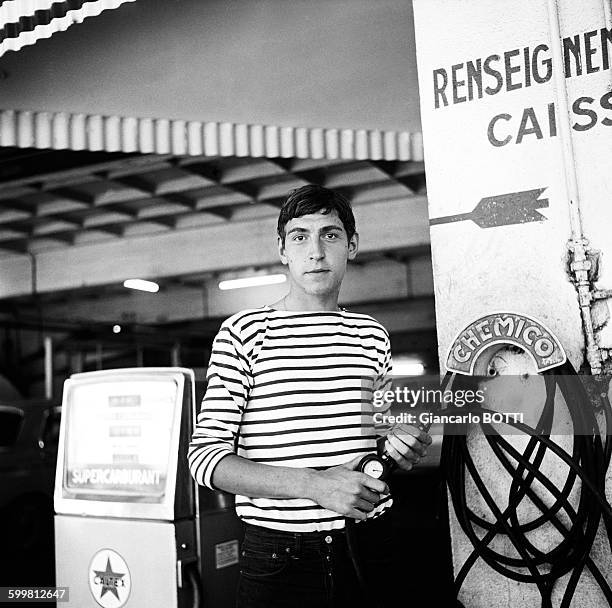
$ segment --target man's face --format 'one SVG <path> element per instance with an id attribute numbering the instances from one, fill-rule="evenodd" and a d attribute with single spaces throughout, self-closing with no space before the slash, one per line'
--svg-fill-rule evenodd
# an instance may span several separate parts
<path id="1" fill-rule="evenodd" d="M 358 247 L 358 234 L 354 234 L 350 241 L 337 212 L 334 210 L 329 213 L 318 212 L 291 219 L 285 226 L 285 242 L 278 237 L 279 252 L 282 263 L 288 265 L 293 286 L 309 295 L 326 296 L 338 291 L 345 273 L 347 260 L 355 258 Z"/>

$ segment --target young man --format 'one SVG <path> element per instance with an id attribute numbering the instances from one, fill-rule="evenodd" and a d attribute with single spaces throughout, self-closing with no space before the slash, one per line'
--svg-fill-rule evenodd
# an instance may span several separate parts
<path id="1" fill-rule="evenodd" d="M 386 483 L 355 470 L 362 457 L 377 450 L 371 407 L 364 407 L 364 398 L 371 402 L 372 392 L 388 386 L 391 363 L 389 339 L 386 330 L 371 317 L 338 308 L 338 295 L 348 262 L 358 254 L 358 236 L 350 203 L 337 192 L 309 184 L 292 192 L 282 207 L 278 222 L 278 246 L 281 262 L 289 267 L 289 293 L 273 305 L 237 313 L 224 322 L 214 342 L 208 373 L 208 385 L 188 454 L 192 474 L 199 484 L 236 494 L 236 511 L 245 524 L 237 602 L 238 607 L 308 607 L 373 605 L 364 599 L 347 543 L 346 523 L 352 519 L 363 573 L 374 598 L 398 580 L 389 580 L 392 536 L 387 512 L 392 502 Z M 421 458 L 432 439 L 415 427 L 401 425 L 388 434 L 383 446 L 400 467 L 408 470 Z"/>

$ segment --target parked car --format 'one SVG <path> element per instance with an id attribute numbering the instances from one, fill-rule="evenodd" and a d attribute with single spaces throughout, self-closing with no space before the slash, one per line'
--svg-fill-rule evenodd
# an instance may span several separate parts
<path id="1" fill-rule="evenodd" d="M 19 400 L 9 402 L 0 400 L 0 537 L 3 541 L 0 545 L 0 586 L 19 585 L 53 585 L 55 576 L 54 556 L 53 493 L 61 411 L 60 405 L 44 400 Z"/>

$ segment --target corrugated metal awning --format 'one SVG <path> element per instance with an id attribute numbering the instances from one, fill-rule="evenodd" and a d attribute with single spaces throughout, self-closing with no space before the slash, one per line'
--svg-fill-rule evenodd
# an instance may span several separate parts
<path id="1" fill-rule="evenodd" d="M 143 118 L 9 110 L 0 110 L 0 146 L 15 146 L 23 148 L 59 149 L 117 152 L 207 156 L 273 158 L 423 161 L 422 134 L 403 131 L 293 127 Z"/>
<path id="2" fill-rule="evenodd" d="M 25 46 L 34 44 L 40 39 L 51 37 L 54 33 L 65 30 L 73 24 L 82 22 L 85 18 L 96 16 L 108 9 L 115 9 L 127 2 L 132 2 L 136 0 L 68 0 L 64 1 L 46 0 L 7 0 L 0 3 L 0 56 L 10 50 L 17 51 Z"/>

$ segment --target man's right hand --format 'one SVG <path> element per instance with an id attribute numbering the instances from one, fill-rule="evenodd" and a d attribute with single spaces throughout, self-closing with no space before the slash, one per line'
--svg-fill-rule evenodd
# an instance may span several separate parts
<path id="1" fill-rule="evenodd" d="M 368 512 L 372 510 L 381 497 L 389 493 L 389 489 L 386 483 L 361 472 L 355 470 L 362 457 L 360 456 L 347 463 L 321 471 L 313 471 L 309 498 L 321 506 L 353 519 L 365 520 Z"/>

